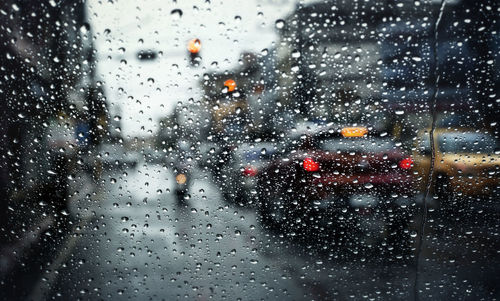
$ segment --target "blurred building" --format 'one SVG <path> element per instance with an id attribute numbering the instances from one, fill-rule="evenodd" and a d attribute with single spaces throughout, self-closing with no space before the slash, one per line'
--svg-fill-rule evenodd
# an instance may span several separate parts
<path id="1" fill-rule="evenodd" d="M 321 2 L 305 5 L 300 4 L 289 16 L 275 23 L 280 36 L 275 48 L 255 56 L 254 61 L 242 63 L 240 68 L 222 73 L 205 75 L 203 83 L 213 113 L 212 120 L 215 129 L 221 132 L 221 123 L 241 129 L 242 123 L 256 127 L 265 125 L 269 131 L 286 131 L 303 122 L 348 124 L 357 123 L 369 124 L 395 135 L 409 146 L 416 130 L 429 126 L 432 118 L 432 99 L 436 86 L 436 70 L 440 76 L 437 96 L 438 126 L 471 126 L 491 128 L 499 126 L 492 120 L 498 111 L 498 77 L 493 66 L 498 54 L 498 41 L 493 34 L 498 26 L 493 20 L 496 7 L 471 1 L 447 1 L 438 30 L 438 49 L 434 52 L 434 27 L 440 7 L 440 1 L 382 1 L 360 2 L 344 0 Z M 238 95 L 223 93 L 223 81 L 228 78 L 234 78 L 238 84 Z M 236 107 L 240 109 L 239 114 L 235 114 Z"/>
<path id="2" fill-rule="evenodd" d="M 1 140 L 0 147 L 2 159 L 1 166 L 2 195 L 5 196 L 1 210 L 2 214 L 9 212 L 17 219 L 21 216 L 29 216 L 28 212 L 37 212 L 33 218 L 39 218 L 41 212 L 45 212 L 46 208 L 37 208 L 37 204 L 50 201 L 40 199 L 49 197 L 43 193 L 44 186 L 50 185 L 51 175 L 46 172 L 52 168 L 58 154 L 63 153 L 67 156 L 84 156 L 105 134 L 107 124 L 106 109 L 101 87 L 94 79 L 94 54 L 92 31 L 87 22 L 85 7 L 83 1 L 49 1 L 45 2 L 33 1 L 7 1 L 0 3 L 0 93 L 2 97 Z M 70 137 L 60 146 L 55 133 L 70 132 Z M 1 232 L 18 234 L 14 230 Z M 27 227 L 28 222 L 22 227 Z"/>
<path id="3" fill-rule="evenodd" d="M 487 3 L 480 4 L 473 1 L 450 1 L 446 4 L 438 29 L 437 49 L 435 49 L 434 29 L 436 16 L 439 10 L 438 3 L 434 3 L 429 9 L 432 13 L 433 18 L 409 18 L 380 25 L 379 31 L 383 33 L 382 44 L 383 75 L 385 84 L 384 97 L 392 112 L 399 113 L 394 115 L 401 126 L 401 136 L 411 137 L 416 130 L 430 125 L 430 118 L 422 118 L 425 113 L 430 113 L 432 96 L 437 86 L 439 90 L 436 96 L 437 127 L 467 127 L 479 129 L 486 128 L 491 130 L 492 109 L 495 102 L 492 91 L 495 87 L 493 70 L 489 65 L 495 56 L 492 46 L 493 37 L 490 36 L 495 22 Z M 436 86 L 437 74 L 440 80 Z"/>

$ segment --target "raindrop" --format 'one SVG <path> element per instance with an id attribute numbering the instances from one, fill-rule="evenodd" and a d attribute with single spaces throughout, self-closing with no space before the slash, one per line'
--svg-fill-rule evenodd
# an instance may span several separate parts
<path id="1" fill-rule="evenodd" d="M 295 49 L 296 50 L 293 50 L 291 54 L 293 58 L 299 58 L 301 55 L 300 51 L 299 51 Z"/>
<path id="2" fill-rule="evenodd" d="M 170 14 L 175 18 L 173 19 L 180 19 L 182 17 L 183 13 L 181 9 L 173 9 Z"/>
<path id="3" fill-rule="evenodd" d="M 83 34 L 87 34 L 90 30 L 90 25 L 88 23 L 84 23 L 80 28 L 80 32 Z"/>
<path id="4" fill-rule="evenodd" d="M 275 26 L 277 29 L 281 29 L 283 28 L 285 24 L 284 20 L 280 19 L 278 19 L 277 21 L 276 19 Z"/>

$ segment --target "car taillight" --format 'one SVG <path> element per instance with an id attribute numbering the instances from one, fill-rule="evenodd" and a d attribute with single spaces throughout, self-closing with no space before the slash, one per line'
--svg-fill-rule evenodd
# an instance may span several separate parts
<path id="1" fill-rule="evenodd" d="M 399 162 L 399 167 L 403 169 L 410 169 L 412 167 L 413 163 L 413 162 L 412 158 L 409 157 L 404 159 Z"/>
<path id="2" fill-rule="evenodd" d="M 319 170 L 319 164 L 316 162 L 311 158 L 305 158 L 303 162 L 303 168 L 307 171 L 311 172 Z"/>
<path id="3" fill-rule="evenodd" d="M 247 166 L 242 172 L 244 176 L 251 177 L 256 176 L 258 172 L 257 168 L 253 166 Z"/>

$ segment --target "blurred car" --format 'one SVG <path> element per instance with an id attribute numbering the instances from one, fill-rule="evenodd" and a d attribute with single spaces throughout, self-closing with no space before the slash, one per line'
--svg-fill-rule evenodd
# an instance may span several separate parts
<path id="1" fill-rule="evenodd" d="M 366 127 L 335 128 L 331 126 L 308 131 L 290 144 L 279 159 L 272 161 L 260 171 L 258 177 L 260 209 L 262 220 L 266 225 L 294 234 L 302 232 L 341 237 L 355 236 L 358 241 L 369 245 L 384 240 L 398 241 L 399 246 L 403 246 L 403 236 L 408 237 L 409 216 L 413 193 L 412 186 L 412 159 L 389 137 L 372 132 Z"/>
<path id="2" fill-rule="evenodd" d="M 252 204 L 257 196 L 256 177 L 261 169 L 267 162 L 273 158 L 275 151 L 273 143 L 269 142 L 257 142 L 255 143 L 245 143 L 233 148 L 230 154 L 229 159 L 225 161 L 223 166 L 220 171 L 219 180 L 222 186 L 223 197 L 228 201 L 241 204 Z"/>
<path id="3" fill-rule="evenodd" d="M 210 170 L 214 170 L 218 160 L 218 155 L 220 152 L 220 147 L 217 143 L 213 142 L 205 142 L 201 144 L 199 148 L 200 158 L 198 165 L 201 168 Z"/>
<path id="4" fill-rule="evenodd" d="M 491 134 L 470 129 L 460 128 L 449 129 L 445 128 L 436 128 L 434 134 L 435 161 L 432 191 L 440 203 L 449 201 L 458 196 L 491 196 L 498 191 L 500 183 L 500 155 L 498 142 Z M 421 179 L 420 184 L 421 190 L 425 189 L 425 184 L 429 174 L 431 162 L 431 154 L 429 134 L 429 130 L 419 132 L 414 150 L 415 170 Z"/>
<path id="5" fill-rule="evenodd" d="M 192 178 L 193 170 L 196 164 L 195 158 L 196 156 L 196 142 L 188 139 L 178 139 L 172 149 L 161 159 L 166 163 L 166 167 L 171 168 L 171 170 L 175 179 L 175 183 L 173 189 L 175 195 L 178 202 L 182 203 L 191 196 L 189 195 Z"/>
<path id="6" fill-rule="evenodd" d="M 97 158 L 98 162 L 102 167 L 106 169 L 115 168 L 135 168 L 140 158 L 138 154 L 133 152 L 125 151 L 122 145 L 116 144 L 102 144 L 98 150 Z"/>

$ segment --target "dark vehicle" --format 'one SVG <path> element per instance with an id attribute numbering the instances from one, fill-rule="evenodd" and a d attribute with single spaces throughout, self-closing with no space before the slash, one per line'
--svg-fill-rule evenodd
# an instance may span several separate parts
<path id="1" fill-rule="evenodd" d="M 189 191 L 189 186 L 191 182 L 191 169 L 190 165 L 182 162 L 178 162 L 180 163 L 174 165 L 175 185 L 174 192 L 176 197 L 179 202 L 183 202 L 188 195 Z"/>
<path id="2" fill-rule="evenodd" d="M 341 241 L 353 237 L 362 244 L 372 247 L 381 243 L 390 247 L 387 243 L 393 241 L 402 246 L 401 240 L 411 240 L 408 228 L 412 197 L 412 159 L 390 138 L 382 134 L 370 132 L 368 128 L 362 127 L 338 128 L 327 127 L 302 135 L 285 149 L 281 158 L 270 163 L 258 176 L 261 219 L 266 225 L 283 230 L 287 229 L 289 234 L 306 233 L 310 236 L 333 236 Z"/>
<path id="3" fill-rule="evenodd" d="M 253 204 L 257 196 L 257 189 L 256 177 L 261 169 L 268 161 L 272 159 L 275 153 L 275 148 L 273 143 L 263 142 L 257 142 L 255 143 L 244 143 L 236 147 L 231 153 L 230 157 L 221 169 L 220 176 L 220 181 L 222 185 L 222 192 L 225 199 L 230 202 L 237 203 L 241 205 Z"/>
<path id="4" fill-rule="evenodd" d="M 176 197 L 178 202 L 183 203 L 187 197 L 189 199 L 189 189 L 191 182 L 192 173 L 193 167 L 193 161 L 191 145 L 188 141 L 182 140 L 178 142 L 177 147 L 170 157 L 169 156 L 170 165 L 173 169 L 173 174 L 175 178 L 174 194 Z"/>

